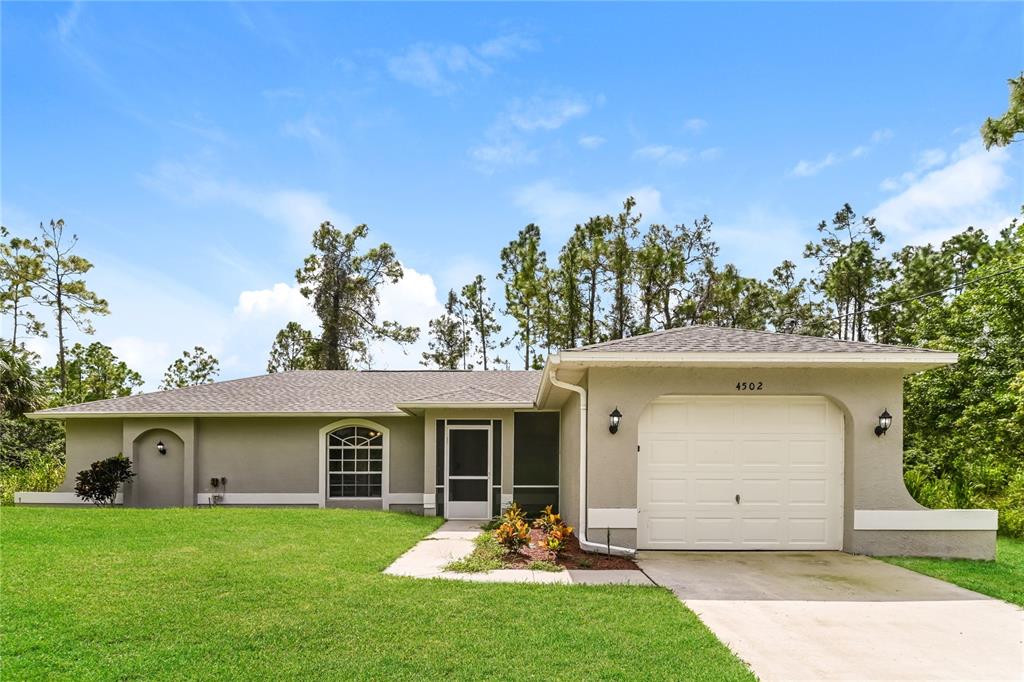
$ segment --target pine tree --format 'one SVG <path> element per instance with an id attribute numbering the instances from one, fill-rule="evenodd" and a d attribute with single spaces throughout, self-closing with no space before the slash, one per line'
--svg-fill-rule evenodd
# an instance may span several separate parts
<path id="1" fill-rule="evenodd" d="M 501 271 L 498 276 L 505 284 L 506 313 L 516 320 L 517 328 L 511 340 L 522 352 L 525 370 L 533 367 L 534 346 L 538 343 L 538 317 L 543 305 L 542 292 L 546 255 L 540 248 L 540 228 L 532 223 L 521 230 L 515 239 L 500 251 Z"/>
<path id="2" fill-rule="evenodd" d="M 496 320 L 495 313 L 496 305 L 487 295 L 485 281 L 482 275 L 477 275 L 473 281 L 462 288 L 462 303 L 469 314 L 473 336 L 472 348 L 480 355 L 483 370 L 489 369 L 488 352 L 497 348 L 496 337 L 501 328 Z"/>
<path id="3" fill-rule="evenodd" d="M 469 349 L 469 338 L 467 329 L 460 311 L 460 302 L 454 291 L 450 289 L 443 314 L 429 321 L 429 332 L 428 351 L 423 352 L 421 364 L 425 366 L 435 366 L 441 369 L 459 369 L 460 365 L 467 369 L 467 357 Z"/>

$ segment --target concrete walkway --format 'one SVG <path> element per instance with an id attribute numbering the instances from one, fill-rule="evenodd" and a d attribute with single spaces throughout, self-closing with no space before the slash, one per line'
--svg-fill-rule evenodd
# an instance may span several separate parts
<path id="1" fill-rule="evenodd" d="M 669 588 L 764 681 L 785 680 L 1024 680 L 1024 611 L 1012 605 L 874 559 L 835 552 L 641 552 L 638 563 L 655 582 Z"/>
<path id="2" fill-rule="evenodd" d="M 418 578 L 437 578 L 480 582 L 536 583 L 559 584 L 615 584 L 652 585 L 650 581 L 640 570 L 569 570 L 554 572 L 514 569 L 495 570 L 482 573 L 456 573 L 443 570 L 445 565 L 469 555 L 474 547 L 473 540 L 482 532 L 479 522 L 449 520 L 436 531 L 420 542 L 400 557 L 384 571 L 385 574 Z"/>

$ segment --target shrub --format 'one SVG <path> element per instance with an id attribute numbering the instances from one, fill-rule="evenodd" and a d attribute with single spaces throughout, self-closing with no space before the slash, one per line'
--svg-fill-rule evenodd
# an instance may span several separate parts
<path id="1" fill-rule="evenodd" d="M 549 529 L 545 538 L 545 546 L 557 556 L 565 547 L 569 539 L 573 533 L 573 527 L 560 524 Z"/>
<path id="2" fill-rule="evenodd" d="M 516 502 L 512 502 L 504 511 L 499 518 L 502 523 L 506 523 L 525 522 L 525 513 Z"/>
<path id="3" fill-rule="evenodd" d="M 503 546 L 508 553 L 515 553 L 522 547 L 527 545 L 530 540 L 530 530 L 528 525 L 521 519 L 514 520 L 505 520 L 494 533 L 495 540 Z"/>
<path id="4" fill-rule="evenodd" d="M 559 514 L 553 511 L 553 505 L 547 505 L 544 509 L 533 522 L 533 527 L 549 532 L 551 528 L 559 526 L 563 523 Z"/>
<path id="5" fill-rule="evenodd" d="M 112 457 L 92 463 L 89 469 L 79 472 L 76 478 L 76 484 L 75 491 L 78 496 L 99 506 L 104 505 L 113 505 L 117 494 L 122 484 L 130 480 L 135 474 L 131 469 L 131 462 L 120 453 Z"/>
<path id="6" fill-rule="evenodd" d="M 14 504 L 14 493 L 20 491 L 50 492 L 59 486 L 64 481 L 66 469 L 64 461 L 48 454 L 35 451 L 25 452 L 20 467 L 0 466 L 0 504 L 9 505 Z"/>

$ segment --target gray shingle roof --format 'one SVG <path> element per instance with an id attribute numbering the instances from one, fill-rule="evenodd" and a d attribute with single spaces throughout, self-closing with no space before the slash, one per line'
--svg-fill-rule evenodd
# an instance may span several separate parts
<path id="1" fill-rule="evenodd" d="M 941 352 L 911 347 L 839 340 L 819 337 L 720 327 L 700 326 L 689 326 L 579 347 L 568 351 L 573 353 L 604 352 L 747 353 L 904 353 Z"/>
<path id="2" fill-rule="evenodd" d="M 457 403 L 533 403 L 542 373 L 538 371 L 497 371 L 483 372 L 437 371 L 329 371 L 309 370 L 279 373 L 49 409 L 34 413 L 40 416 L 64 414 L 290 414 L 403 413 L 396 405 L 403 404 L 446 402 Z"/>

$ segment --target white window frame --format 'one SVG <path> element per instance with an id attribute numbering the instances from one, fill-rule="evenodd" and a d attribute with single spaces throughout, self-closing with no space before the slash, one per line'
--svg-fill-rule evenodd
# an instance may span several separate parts
<path id="1" fill-rule="evenodd" d="M 383 509 L 389 509 L 390 487 L 390 429 L 380 424 L 369 420 L 356 418 L 349 418 L 334 422 L 323 427 L 319 431 L 319 477 L 318 488 L 320 507 L 326 507 L 327 501 L 380 501 Z M 342 428 L 355 426 L 369 428 L 379 431 L 382 435 L 382 446 L 381 497 L 328 497 L 329 488 L 327 484 L 328 472 L 328 447 L 327 443 L 329 434 Z"/>

